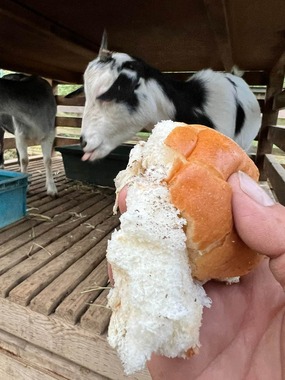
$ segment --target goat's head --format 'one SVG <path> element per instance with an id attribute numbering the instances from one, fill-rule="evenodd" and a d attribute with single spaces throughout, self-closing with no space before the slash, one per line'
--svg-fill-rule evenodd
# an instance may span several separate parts
<path id="1" fill-rule="evenodd" d="M 163 112 L 159 109 L 157 103 L 152 97 L 159 97 L 161 92 L 161 88 L 156 81 L 152 79 L 148 71 L 151 68 L 141 60 L 124 53 L 112 52 L 108 50 L 106 36 L 104 33 L 98 57 L 89 64 L 84 74 L 84 85 L 86 100 L 82 123 L 81 138 L 81 143 L 85 153 L 82 160 L 93 160 L 104 157 L 112 150 L 120 144 L 128 139 L 132 138 L 135 133 L 145 128 L 149 129 L 164 116 Z"/>

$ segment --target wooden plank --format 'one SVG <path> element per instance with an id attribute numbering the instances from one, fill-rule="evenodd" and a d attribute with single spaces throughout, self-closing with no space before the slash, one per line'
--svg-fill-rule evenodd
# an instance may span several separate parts
<path id="1" fill-rule="evenodd" d="M 284 52 L 271 70 L 269 78 L 269 82 L 266 93 L 264 109 L 261 128 L 259 134 L 257 151 L 256 156 L 256 164 L 260 172 L 260 179 L 265 181 L 265 174 L 264 165 L 265 155 L 272 153 L 272 141 L 268 137 L 269 125 L 274 125 L 277 123 L 278 115 L 278 111 L 273 110 L 273 99 L 276 94 L 280 93 L 283 87 L 284 78 L 285 62 L 285 52 Z"/>
<path id="2" fill-rule="evenodd" d="M 84 247 L 90 239 L 99 240 L 101 232 L 97 232 L 97 236 L 93 233 L 88 235 L 87 239 L 74 246 L 76 247 L 65 251 L 56 261 L 49 264 L 40 272 L 52 272 L 53 281 L 48 284 L 33 300 L 32 298 L 30 305 L 31 309 L 47 315 L 51 314 L 65 297 L 73 290 L 104 260 L 106 253 L 107 241 L 110 236 L 109 234 L 101 241 L 86 252 L 86 250 L 91 246 Z M 17 290 L 18 297 L 23 298 L 20 287 Z M 71 265 L 68 259 L 72 252 L 73 254 L 73 259 Z M 75 249 L 77 249 L 83 247 L 79 254 L 74 253 Z M 44 274 L 42 278 L 46 278 Z M 67 267 L 68 263 L 71 266 Z M 112 225 L 110 225 L 112 231 Z M 13 294 L 13 300 L 15 295 Z"/>
<path id="3" fill-rule="evenodd" d="M 70 127 L 81 128 L 82 118 L 80 117 L 56 117 L 56 121 L 55 122 L 56 126 Z"/>
<path id="4" fill-rule="evenodd" d="M 4 380 L 20 380 L 18 379 L 25 380 L 65 380 L 67 379 L 56 374 L 52 374 L 51 372 L 40 369 L 28 364 L 24 361 L 16 357 L 10 353 L 0 349 L 0 378 Z"/>
<path id="5" fill-rule="evenodd" d="M 107 306 L 107 296 L 110 291 L 106 289 L 96 298 L 85 314 L 81 317 L 81 325 L 85 330 L 94 331 L 98 332 L 99 334 L 103 334 L 106 330 L 108 326 L 111 315 L 111 310 L 105 306 Z"/>
<path id="6" fill-rule="evenodd" d="M 0 298 L 1 329 L 13 335 L 51 352 L 64 358 L 113 380 L 130 380 L 123 372 L 122 367 L 116 354 L 110 347 L 106 341 L 106 337 L 95 334 L 85 330 L 80 326 L 66 323 L 62 319 L 44 315 L 33 311 L 28 308 L 14 303 L 6 299 Z M 143 371 L 132 376 L 132 380 L 151 380 L 147 371 Z"/>
<path id="7" fill-rule="evenodd" d="M 52 220 L 38 225 L 34 227 L 30 234 L 26 233 L 16 237 L 13 241 L 9 241 L 2 245 L 1 248 L 0 273 L 3 273 L 28 257 L 30 257 L 40 250 L 40 247 L 45 247 L 49 244 L 66 235 L 76 227 L 88 221 L 93 212 L 95 214 L 113 202 L 109 199 L 101 199 L 96 203 L 94 204 L 95 199 L 92 197 L 81 203 L 79 198 L 70 201 L 73 206 L 72 209 L 66 205 L 58 207 L 47 213 L 47 217 L 52 217 Z M 91 214 L 81 214 L 87 210 Z M 21 249 L 15 249 L 21 247 Z"/>
<path id="8" fill-rule="evenodd" d="M 45 215 L 46 212 L 58 206 L 62 206 L 71 199 L 76 199 L 83 191 L 85 187 L 78 187 L 74 181 L 66 180 L 64 172 L 58 172 L 55 176 L 55 180 L 59 191 L 58 198 L 52 199 L 46 194 L 43 182 L 42 172 L 39 169 L 38 172 L 35 176 L 33 175 L 27 198 L 27 207 L 29 211 L 29 216 L 16 224 L 17 227 L 11 229 L 8 227 L 0 230 L 0 240 L 2 244 L 9 240 L 13 240 L 18 235 L 32 229 L 36 223 L 43 222 L 44 220 L 38 220 L 33 214 Z M 33 171 L 42 166 L 42 162 L 38 163 L 36 167 L 36 163 L 32 163 Z M 56 161 L 57 165 L 57 169 L 59 168 L 58 164 L 60 164 L 60 168 L 62 168 L 62 159 Z M 10 170 L 14 168 L 15 170 L 15 165 L 9 165 L 6 169 Z M 90 186 L 90 189 L 86 195 L 86 198 L 88 198 L 92 188 Z M 47 215 L 47 216 L 52 218 L 53 214 Z M 41 188 L 37 185 L 41 183 Z M 2 250 L 0 250 L 0 257 L 2 253 Z M 87 185 L 85 191 L 88 188 Z M 82 202 L 84 200 L 80 198 Z"/>
<path id="9" fill-rule="evenodd" d="M 285 126 L 270 126 L 269 129 L 269 135 L 268 133 L 269 138 L 272 142 L 274 144 L 278 147 L 285 152 Z"/>
<path id="10" fill-rule="evenodd" d="M 66 188 L 66 183 L 64 182 L 58 187 L 59 193 L 59 197 L 53 199 L 48 196 L 44 188 L 41 189 L 37 187 L 36 190 L 33 185 L 32 191 L 29 192 L 27 196 L 27 206 L 28 214 L 26 218 L 22 220 L 17 224 L 17 228 L 13 229 L 13 231 L 7 232 L 9 227 L 0 230 L 0 238 L 2 243 L 28 230 L 32 226 L 29 226 L 29 221 L 35 221 L 38 219 L 34 216 L 37 214 L 42 215 L 47 219 L 42 218 L 41 221 L 47 220 L 49 218 L 53 218 L 55 213 L 51 214 L 45 215 L 48 211 L 52 211 L 52 209 L 59 207 L 64 207 L 65 203 L 67 203 L 83 195 L 79 193 L 74 193 L 74 187 Z M 86 199 L 88 198 L 86 195 Z M 30 224 L 34 225 L 33 223 Z"/>
<path id="11" fill-rule="evenodd" d="M 60 137 L 56 137 L 55 139 L 54 146 L 58 147 L 59 146 L 71 145 L 75 144 L 79 144 L 80 142 L 81 141 L 77 138 L 72 138 Z"/>
<path id="12" fill-rule="evenodd" d="M 63 205 L 69 202 L 68 196 L 74 193 L 71 188 L 68 193 L 66 193 L 65 199 L 59 198 L 55 199 L 48 203 L 46 197 L 37 200 L 32 204 L 28 201 L 28 217 L 27 217 L 19 222 L 12 228 L 6 227 L 8 228 L 0 230 L 0 240 L 2 245 L 8 241 L 15 239 L 18 236 L 28 231 L 31 232 L 35 226 L 48 220 L 43 218 L 47 216 L 46 213 L 50 210 L 58 206 L 63 207 Z M 77 198 L 73 195 L 73 200 Z M 2 248 L 0 252 L 0 256 L 1 258 Z M 50 215 L 48 218 L 52 218 Z"/>
<path id="13" fill-rule="evenodd" d="M 277 162 L 273 155 L 267 155 L 265 157 L 265 167 L 266 173 L 274 191 L 277 197 L 279 202 L 285 206 L 285 170 L 283 166 Z"/>
<path id="14" fill-rule="evenodd" d="M 275 110 L 279 110 L 285 108 L 285 90 L 284 90 L 278 94 L 275 95 L 273 101 L 273 109 Z"/>
<path id="15" fill-rule="evenodd" d="M 5 137 L 4 140 L 4 150 L 11 149 L 16 149 L 15 137 Z M 30 147 L 35 146 L 40 144 L 35 144 L 35 142 L 31 140 L 28 140 L 27 142 L 27 146 Z"/>
<path id="16" fill-rule="evenodd" d="M 75 247 L 74 245 L 78 239 L 78 235 L 85 236 L 90 232 L 90 228 L 83 224 L 90 221 L 87 215 L 81 216 L 76 213 L 73 220 L 69 218 L 65 223 L 55 225 L 52 230 L 46 231 L 31 242 L 26 243 L 19 249 L 11 252 L 0 260 L 1 264 L 2 280 L 0 284 L 0 294 L 7 296 L 9 291 L 17 285 L 19 281 L 18 277 L 19 276 L 26 278 L 29 274 L 29 279 L 25 281 L 24 285 L 19 285 L 12 295 L 19 302 L 28 303 L 31 297 L 44 288 L 52 279 L 52 274 L 46 271 L 54 264 L 46 265 L 43 270 L 39 269 L 38 265 L 42 266 L 43 257 L 49 263 L 52 259 L 52 264 L 58 260 L 63 261 L 61 253 L 72 245 L 74 246 L 74 251 L 79 250 L 78 254 L 82 255 L 85 251 L 80 251 L 79 247 Z M 107 216 L 101 212 L 105 206 L 109 216 L 112 211 L 112 206 L 109 201 L 103 200 L 97 203 L 93 206 L 89 208 L 89 212 L 94 211 L 94 220 L 96 217 L 95 213 L 98 213 L 97 219 L 99 223 Z M 4 281 L 4 274 L 9 268 L 10 272 L 18 263 L 22 263 L 17 272 L 18 276 L 11 278 L 12 282 L 9 283 L 10 274 L 7 274 L 8 278 Z M 71 256 L 66 258 L 66 261 L 61 265 L 66 266 L 76 259 Z M 22 294 L 16 295 L 20 286 L 22 289 Z M 45 277 L 39 278 L 39 282 L 33 282 L 41 275 Z M 91 241 L 90 245 L 91 247 L 97 242 Z M 34 285 L 29 290 L 30 283 Z M 32 274 L 37 267 L 36 273 Z M 75 230 L 79 225 L 79 229 Z"/>
<path id="17" fill-rule="evenodd" d="M 81 317 L 86 311 L 89 307 L 89 304 L 94 302 L 94 301 L 99 295 L 103 291 L 99 288 L 103 287 L 103 288 L 108 286 L 107 261 L 103 260 L 96 269 L 91 272 L 73 291 L 73 292 L 66 297 L 55 310 L 55 314 L 65 320 L 70 322 L 74 324 L 79 322 Z"/>
<path id="18" fill-rule="evenodd" d="M 29 380 L 33 378 L 31 374 L 35 369 L 38 376 L 34 380 L 41 380 L 46 379 L 40 375 L 44 372 L 44 376 L 50 375 L 57 379 L 60 377 L 61 380 L 107 380 L 107 378 L 74 363 L 50 352 L 40 348 L 28 342 L 0 330 L 0 378 L 4 380 Z M 15 366 L 16 368 L 20 365 L 18 363 L 25 366 L 27 371 L 27 375 L 24 368 L 19 376 L 18 370 L 15 374 Z M 12 360 L 7 362 L 7 356 Z"/>
<path id="19" fill-rule="evenodd" d="M 4 137 L 4 151 L 8 149 L 14 149 L 16 148 L 15 139 L 14 137 Z"/>

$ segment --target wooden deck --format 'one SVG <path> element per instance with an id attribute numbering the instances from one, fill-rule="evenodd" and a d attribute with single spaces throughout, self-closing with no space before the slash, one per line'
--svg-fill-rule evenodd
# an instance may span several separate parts
<path id="1" fill-rule="evenodd" d="M 87 186 L 66 179 L 61 158 L 57 156 L 53 160 L 53 165 L 59 197 L 53 200 L 45 194 L 45 179 L 42 160 L 30 161 L 29 170 L 32 174 L 30 189 L 27 200 L 29 216 L 17 223 L 0 230 L 0 380 L 73 380 L 132 379 L 145 380 L 150 378 L 147 371 L 130 377 L 125 376 L 116 354 L 109 346 L 106 340 L 106 332 L 111 312 L 105 306 L 108 289 L 100 289 L 108 286 L 107 266 L 105 257 L 106 245 L 111 233 L 119 225 L 118 217 L 113 215 L 114 190 Z M 5 166 L 7 170 L 18 170 L 18 165 Z"/>

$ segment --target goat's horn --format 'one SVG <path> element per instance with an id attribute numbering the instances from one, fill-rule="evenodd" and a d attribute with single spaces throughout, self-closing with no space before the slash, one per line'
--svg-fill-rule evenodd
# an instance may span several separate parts
<path id="1" fill-rule="evenodd" d="M 106 30 L 104 30 L 101 42 L 101 44 L 99 52 L 99 56 L 100 60 L 104 60 L 108 57 L 109 57 L 111 53 L 108 49 L 107 44 L 108 43 L 107 38 L 107 34 Z"/>

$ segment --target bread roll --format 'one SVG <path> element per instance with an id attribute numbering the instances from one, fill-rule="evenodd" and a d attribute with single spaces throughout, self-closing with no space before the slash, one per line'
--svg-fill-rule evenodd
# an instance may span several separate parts
<path id="1" fill-rule="evenodd" d="M 240 170 L 245 172 L 254 179 L 258 180 L 258 171 L 251 159 L 235 142 L 212 129 L 198 125 L 187 125 L 170 121 L 165 121 L 157 124 L 147 142 L 138 143 L 131 152 L 129 163 L 126 169 L 118 174 L 115 182 L 118 193 L 127 183 L 127 211 L 120 217 L 121 227 L 119 231 L 114 232 L 108 244 L 107 258 L 112 267 L 115 284 L 108 297 L 108 303 L 113 312 L 109 325 L 108 340 L 112 347 L 116 348 L 124 366 L 125 372 L 129 374 L 144 368 L 146 362 L 154 352 L 171 357 L 186 357 L 188 353 L 198 352 L 199 344 L 199 332 L 202 319 L 203 307 L 210 307 L 211 302 L 201 285 L 211 279 L 233 282 L 256 266 L 261 259 L 261 255 L 253 251 L 242 242 L 234 228 L 231 207 L 231 189 L 227 180 L 232 173 Z"/>

